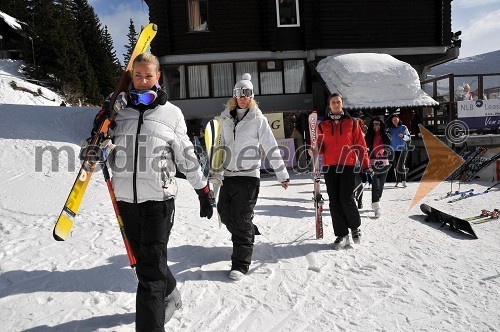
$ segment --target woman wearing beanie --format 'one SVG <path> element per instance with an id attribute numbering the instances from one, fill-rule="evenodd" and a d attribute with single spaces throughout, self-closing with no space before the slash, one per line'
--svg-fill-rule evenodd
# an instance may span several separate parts
<path id="1" fill-rule="evenodd" d="M 236 83 L 233 92 L 233 97 L 229 99 L 220 117 L 221 135 L 220 145 L 226 151 L 222 169 L 214 176 L 222 181 L 217 207 L 221 221 L 231 234 L 233 244 L 232 265 L 229 277 L 234 280 L 239 280 L 248 272 L 252 256 L 255 235 L 259 235 L 257 227 L 253 225 L 254 210 L 259 192 L 260 184 L 260 168 L 261 164 L 260 149 L 262 147 L 266 156 L 274 170 L 277 178 L 283 188 L 287 189 L 289 181 L 289 176 L 269 124 L 259 108 L 254 98 L 253 86 L 250 74 L 246 73 L 242 76 L 242 80 Z"/>
<path id="2" fill-rule="evenodd" d="M 381 119 L 375 116 L 368 127 L 367 133 L 365 138 L 370 156 L 370 164 L 374 173 L 372 176 L 372 206 L 376 218 L 380 217 L 381 213 L 380 201 L 387 175 L 390 165 L 389 160 L 391 160 L 391 155 L 393 151 L 390 145 L 391 141 L 389 136 L 386 132 L 385 125 Z"/>

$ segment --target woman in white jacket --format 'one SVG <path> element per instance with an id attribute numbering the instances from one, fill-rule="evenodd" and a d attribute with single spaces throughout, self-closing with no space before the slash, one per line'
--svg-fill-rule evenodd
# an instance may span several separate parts
<path id="1" fill-rule="evenodd" d="M 115 147 L 108 161 L 113 174 L 112 182 L 120 213 L 122 217 L 126 234 L 130 242 L 137 264 L 136 272 L 139 280 L 136 299 L 136 331 L 153 332 L 163 332 L 165 324 L 182 304 L 181 296 L 176 287 L 176 281 L 168 266 L 167 255 L 167 246 L 174 221 L 177 186 L 175 178 L 176 168 L 185 175 L 187 180 L 196 191 L 200 201 L 200 217 L 212 217 L 212 211 L 210 191 L 195 156 L 193 147 L 189 139 L 183 114 L 179 108 L 167 101 L 167 94 L 159 87 L 160 66 L 157 58 L 151 54 L 141 54 L 133 61 L 132 82 L 126 94 L 122 92 L 120 103 L 114 105 L 115 110 L 119 109 L 111 135 Z M 94 130 L 109 116 L 109 109 L 105 108 L 96 116 Z"/>
<path id="2" fill-rule="evenodd" d="M 260 168 L 261 164 L 260 149 L 261 146 L 283 188 L 287 189 L 289 181 L 289 176 L 269 124 L 259 108 L 254 98 L 253 87 L 250 74 L 243 74 L 242 80 L 236 83 L 233 92 L 233 97 L 226 103 L 226 108 L 220 116 L 221 132 L 221 145 L 225 151 L 225 158 L 219 175 L 224 174 L 217 207 L 221 220 L 231 234 L 233 244 L 232 265 L 229 277 L 234 280 L 239 280 L 248 272 L 251 261 L 254 243 L 254 237 L 259 234 L 257 227 L 253 225 L 254 210 L 259 192 L 260 184 Z"/>

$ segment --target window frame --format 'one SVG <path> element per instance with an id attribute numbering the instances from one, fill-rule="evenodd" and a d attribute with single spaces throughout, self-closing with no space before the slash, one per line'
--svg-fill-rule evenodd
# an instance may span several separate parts
<path id="1" fill-rule="evenodd" d="M 292 0 L 276 0 L 276 5 L 277 23 L 277 27 L 300 27 L 300 17 L 299 4 L 299 0 L 295 0 L 295 4 L 296 22 L 294 23 L 281 23 L 280 6 L 280 1 L 294 1 Z"/>
<path id="2" fill-rule="evenodd" d="M 215 85 L 214 78 L 213 65 L 218 64 L 232 64 L 234 84 L 241 80 L 242 71 L 251 73 L 254 87 L 254 92 L 256 96 L 265 96 L 288 95 L 310 93 L 310 85 L 309 85 L 307 60 L 303 58 L 292 58 L 288 59 L 265 59 L 253 60 L 213 62 L 187 63 L 172 64 L 161 66 L 164 71 L 164 76 L 163 80 L 164 84 L 169 82 L 169 99 L 174 100 L 190 100 L 212 98 L 232 97 L 232 89 L 230 95 L 224 96 L 215 96 L 214 89 Z M 189 75 L 190 67 L 206 67 L 206 82 L 208 91 L 208 95 L 199 95 L 193 96 L 192 88 L 194 83 Z M 286 67 L 285 62 L 302 61 L 303 65 L 303 81 L 299 87 L 299 91 L 295 92 L 290 92 L 295 85 L 287 85 L 291 76 L 285 74 Z M 271 72 L 279 73 L 281 80 L 281 92 L 262 93 L 262 88 L 263 80 L 262 75 Z M 178 68 L 179 72 L 179 76 L 173 78 L 179 81 L 167 82 L 170 76 L 167 72 L 167 68 L 171 73 L 174 68 Z M 177 88 L 179 97 L 170 92 L 173 88 Z M 248 68 L 253 67 L 252 62 L 256 69 L 248 71 Z M 243 67 L 239 68 L 239 62 Z"/>
<path id="3" fill-rule="evenodd" d="M 208 0 L 187 0 L 186 3 L 187 25 L 188 33 L 209 32 L 208 15 Z M 200 22 L 196 27 L 194 22 L 195 18 L 192 17 L 191 7 L 194 3 L 198 3 L 199 18 Z M 205 11 L 205 21 L 201 20 Z M 205 22 L 205 28 L 201 29 L 197 29 L 203 26 L 204 22 Z M 205 9 L 200 7 L 203 2 Z"/>

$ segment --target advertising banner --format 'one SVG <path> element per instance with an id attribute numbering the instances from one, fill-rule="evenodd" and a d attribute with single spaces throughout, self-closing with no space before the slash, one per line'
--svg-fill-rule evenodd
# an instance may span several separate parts
<path id="1" fill-rule="evenodd" d="M 269 113 L 263 115 L 266 117 L 274 135 L 275 139 L 285 139 L 284 128 L 283 113 Z"/>
<path id="2" fill-rule="evenodd" d="M 475 129 L 496 128 L 500 127 L 500 99 L 494 99 L 492 100 L 461 101 L 457 101 L 457 109 L 458 119 L 466 123 L 470 129 Z"/>

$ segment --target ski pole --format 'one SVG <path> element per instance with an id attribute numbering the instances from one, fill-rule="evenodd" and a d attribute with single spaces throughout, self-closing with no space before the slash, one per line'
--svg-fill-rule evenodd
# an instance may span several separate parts
<path id="1" fill-rule="evenodd" d="M 114 192 L 111 182 L 108 168 L 105 162 L 101 163 L 105 181 L 107 185 L 110 196 L 115 213 L 119 226 L 120 232 L 122 236 L 127 253 L 128 258 L 137 282 L 138 278 L 136 270 L 136 260 L 134 255 L 129 241 L 126 235 L 122 218 L 121 217 Z"/>
<path id="2" fill-rule="evenodd" d="M 500 182 L 496 181 L 498 182 L 496 183 L 485 190 L 485 192 L 488 192 L 493 188 L 499 184 L 500 184 Z"/>

